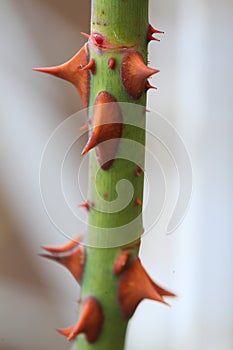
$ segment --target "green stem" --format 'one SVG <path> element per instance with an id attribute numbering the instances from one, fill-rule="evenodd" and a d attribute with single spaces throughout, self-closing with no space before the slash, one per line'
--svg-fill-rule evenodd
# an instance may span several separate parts
<path id="1" fill-rule="evenodd" d="M 95 204 L 89 212 L 87 241 L 85 269 L 83 274 L 80 311 L 82 308 L 82 302 L 90 295 L 95 297 L 102 306 L 104 317 L 103 327 L 100 336 L 97 341 L 91 344 L 87 342 L 84 335 L 78 335 L 76 346 L 76 350 L 120 350 L 124 349 L 125 334 L 128 320 L 124 318 L 120 309 L 117 290 L 119 278 L 113 274 L 113 267 L 115 259 L 119 256 L 126 244 L 137 240 L 143 231 L 141 213 L 142 205 L 135 205 L 136 198 L 143 198 L 143 172 L 140 177 L 135 175 L 136 164 L 144 165 L 144 153 L 138 156 L 137 164 L 128 159 L 116 159 L 110 169 L 106 171 L 101 169 L 97 159 L 95 149 L 89 152 L 90 158 L 88 199 Z M 133 100 L 125 90 L 121 82 L 120 67 L 125 50 L 131 48 L 141 53 L 146 61 L 147 49 L 147 42 L 146 37 L 148 26 L 148 0 L 92 0 L 91 33 L 100 33 L 111 44 L 111 48 L 103 48 L 97 49 L 89 44 L 89 56 L 95 60 L 96 71 L 91 77 L 89 106 L 93 106 L 98 93 L 102 91 L 107 91 L 119 102 L 132 103 L 145 106 L 146 102 L 146 96 L 145 92 L 138 100 Z M 127 180 L 133 185 L 133 196 L 124 209 L 110 214 L 107 210 L 111 202 L 117 199 L 116 185 L 122 178 Z M 135 112 L 135 118 L 140 119 L 141 128 L 129 125 L 124 125 L 122 138 L 133 140 L 145 145 L 145 113 Z M 129 236 L 124 242 L 118 241 L 113 235 L 123 227 L 127 227 Z M 108 61 L 113 56 L 116 60 L 115 69 L 108 69 Z M 138 254 L 138 245 L 133 245 L 131 249 L 131 259 Z M 125 150 L 121 141 L 116 158 Z M 123 193 L 128 190 L 128 182 L 121 189 Z M 89 118 L 92 119 L 92 109 L 89 108 Z"/>

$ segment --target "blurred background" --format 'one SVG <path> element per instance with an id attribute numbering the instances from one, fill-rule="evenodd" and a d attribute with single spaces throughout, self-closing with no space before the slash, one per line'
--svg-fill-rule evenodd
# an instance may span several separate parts
<path id="1" fill-rule="evenodd" d="M 177 293 L 178 298 L 171 300 L 171 308 L 149 301 L 143 301 L 130 324 L 127 337 L 126 350 L 198 350 L 233 350 L 233 226 L 231 218 L 233 211 L 232 115 L 233 105 L 233 42 L 231 38 L 233 31 L 233 1 L 185 0 L 150 0 L 150 21 L 157 28 L 166 31 L 160 43 L 151 43 L 149 47 L 151 66 L 160 69 L 161 73 L 150 80 L 159 88 L 157 92 L 149 92 L 148 107 L 161 113 L 173 124 L 182 137 L 191 159 L 194 177 L 192 201 L 185 219 L 173 234 L 169 235 L 157 228 L 144 237 L 141 252 L 141 258 L 145 267 L 156 281 Z M 1 89 L 0 192 L 0 350 L 63 350 L 71 348 L 69 343 L 56 333 L 55 329 L 65 327 L 75 321 L 79 288 L 71 276 L 63 268 L 38 257 L 41 244 L 58 245 L 66 241 L 49 219 L 41 202 L 39 182 L 39 165 L 44 146 L 52 132 L 61 122 L 81 108 L 80 100 L 74 88 L 63 81 L 33 72 L 32 67 L 56 65 L 64 62 L 76 52 L 85 41 L 79 31 L 89 32 L 90 1 L 72 0 L 0 0 Z M 78 204 L 82 198 L 76 198 Z"/>

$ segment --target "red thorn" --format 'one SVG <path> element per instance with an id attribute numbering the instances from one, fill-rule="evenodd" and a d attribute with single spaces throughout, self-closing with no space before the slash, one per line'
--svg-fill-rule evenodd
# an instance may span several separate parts
<path id="1" fill-rule="evenodd" d="M 108 68 L 111 69 L 115 69 L 116 63 L 116 59 L 112 57 L 110 59 L 109 57 L 108 64 Z"/>
<path id="2" fill-rule="evenodd" d="M 80 32 L 82 36 L 83 35 L 85 38 L 89 39 L 90 35 L 84 32 Z"/>
<path id="3" fill-rule="evenodd" d="M 80 333 L 84 333 L 86 338 L 89 343 L 94 343 L 98 338 L 101 332 L 102 327 L 104 318 L 101 306 L 99 302 L 93 297 L 89 296 L 84 302 L 82 311 L 81 316 L 78 322 L 72 329 L 69 335 L 68 336 L 68 340 L 70 341 L 76 338 Z"/>
<path id="4" fill-rule="evenodd" d="M 64 329 L 57 329 L 57 332 L 62 335 L 68 338 L 68 337 L 72 331 L 74 326 L 72 325 Z"/>
<path id="5" fill-rule="evenodd" d="M 106 91 L 101 91 L 98 95 L 95 101 L 93 115 L 93 129 L 88 141 L 82 152 L 82 155 L 86 154 L 90 150 L 97 146 L 96 151 L 98 160 L 103 170 L 108 170 L 111 166 L 114 160 L 122 133 L 123 129 L 122 118 L 122 113 L 120 108 L 115 98 Z M 106 145 L 101 143 L 108 140 L 112 140 Z"/>
<path id="6" fill-rule="evenodd" d="M 144 170 L 142 166 L 139 165 L 139 167 L 138 165 L 134 172 L 135 176 L 138 177 L 139 177 Z"/>
<path id="7" fill-rule="evenodd" d="M 164 34 L 164 31 L 161 31 L 156 29 L 150 24 L 149 23 L 148 30 L 151 34 L 157 33 L 155 34 Z"/>
<path id="8" fill-rule="evenodd" d="M 108 192 L 104 192 L 103 194 L 104 198 L 107 198 L 108 196 Z"/>
<path id="9" fill-rule="evenodd" d="M 153 34 L 164 34 L 164 32 L 162 31 L 160 31 L 154 28 L 149 24 L 148 28 L 147 37 L 147 41 L 148 43 L 153 40 L 157 41 L 161 41 L 157 38 L 153 37 Z"/>
<path id="10" fill-rule="evenodd" d="M 72 274 L 76 280 L 81 284 L 84 267 L 85 261 L 85 249 L 82 245 L 78 245 L 78 246 L 68 251 L 63 253 L 43 254 L 38 254 L 41 256 L 50 259 L 59 263 L 66 267 Z"/>
<path id="11" fill-rule="evenodd" d="M 140 198 L 138 196 L 135 200 L 135 205 L 137 206 L 141 206 L 142 204 L 142 202 Z"/>
<path id="12" fill-rule="evenodd" d="M 58 253 L 65 252 L 73 248 L 77 245 L 79 244 L 83 237 L 83 235 L 82 234 L 73 239 L 69 242 L 64 245 L 60 246 L 60 247 L 42 246 L 43 249 L 51 253 Z"/>
<path id="13" fill-rule="evenodd" d="M 147 35 L 147 42 L 154 41 L 156 41 L 160 42 L 160 39 L 159 39 L 155 37 L 153 37 L 153 35 L 149 33 Z"/>
<path id="14" fill-rule="evenodd" d="M 139 258 L 136 258 L 125 271 L 120 278 L 118 289 L 118 293 L 121 309 L 124 317 L 128 318 L 132 316 L 138 305 L 143 299 L 149 299 L 161 302 L 161 303 L 168 304 L 163 300 L 163 295 L 170 296 L 174 296 L 173 294 L 160 287 L 152 281 L 148 275 L 143 267 Z"/>
<path id="15" fill-rule="evenodd" d="M 156 89 L 157 91 L 157 87 L 154 86 L 150 84 L 151 83 L 147 80 L 145 84 L 145 91 L 147 91 L 152 88 L 152 89 Z"/>
<path id="16" fill-rule="evenodd" d="M 84 106 L 84 107 L 88 107 L 89 89 L 89 75 L 88 71 L 82 70 L 82 67 L 88 65 L 88 49 L 86 43 L 76 55 L 72 57 L 69 61 L 61 65 L 56 67 L 40 68 L 34 68 L 35 71 L 46 73 L 59 77 L 72 83 L 77 89 L 79 93 Z"/>
<path id="17" fill-rule="evenodd" d="M 95 64 L 95 60 L 92 58 L 87 65 L 81 68 L 80 71 L 84 71 L 89 70 L 93 73 L 91 74 L 95 74 L 95 68 L 96 68 Z"/>
<path id="18" fill-rule="evenodd" d="M 89 201 L 88 199 L 87 201 L 79 205 L 79 207 L 85 208 L 88 212 L 89 211 L 91 207 L 92 208 L 94 205 L 94 203 Z"/>
<path id="19" fill-rule="evenodd" d="M 139 52 L 135 51 L 130 51 L 125 54 L 122 61 L 121 70 L 121 77 L 124 87 L 129 95 L 134 99 L 139 99 L 144 91 L 145 89 L 145 85 L 146 79 L 150 77 L 150 76 L 159 72 L 159 70 L 154 69 L 150 68 L 145 65 L 143 57 Z"/>
<path id="20" fill-rule="evenodd" d="M 114 275 L 118 275 L 125 269 L 130 257 L 130 252 L 128 251 L 123 251 L 116 259 L 114 263 L 113 271 Z"/>

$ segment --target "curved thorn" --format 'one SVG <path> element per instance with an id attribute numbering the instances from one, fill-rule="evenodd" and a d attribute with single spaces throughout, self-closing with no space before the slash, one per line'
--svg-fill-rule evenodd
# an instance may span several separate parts
<path id="1" fill-rule="evenodd" d="M 93 75 L 95 72 L 95 60 L 92 58 L 88 64 L 80 69 L 80 71 L 84 71 L 89 70 L 92 72 Z"/>

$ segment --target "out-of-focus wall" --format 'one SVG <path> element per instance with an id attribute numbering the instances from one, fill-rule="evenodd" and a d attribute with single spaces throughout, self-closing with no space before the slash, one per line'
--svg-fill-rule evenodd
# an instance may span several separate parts
<path id="1" fill-rule="evenodd" d="M 184 221 L 172 235 L 166 235 L 163 229 L 155 229 L 144 236 L 141 252 L 142 261 L 154 279 L 177 293 L 179 298 L 170 301 L 172 308 L 145 300 L 139 307 L 129 327 L 126 350 L 156 349 L 167 350 L 205 349 L 210 350 L 230 350 L 233 346 L 233 271 L 233 258 L 232 251 L 233 241 L 231 215 L 233 205 L 232 172 L 232 112 L 233 108 L 232 91 L 233 75 L 231 65 L 233 60 L 232 25 L 233 3 L 226 0 L 221 2 L 176 0 L 178 1 L 150 1 L 150 19 L 152 24 L 166 32 L 160 43 L 150 43 L 150 64 L 162 71 L 151 80 L 160 89 L 149 92 L 148 107 L 157 110 L 171 122 L 181 135 L 190 155 L 194 174 L 192 202 Z M 42 204 L 38 177 L 40 160 L 44 146 L 52 132 L 61 122 L 81 108 L 80 100 L 74 88 L 63 81 L 33 72 L 31 68 L 37 66 L 47 66 L 62 63 L 76 52 L 84 41 L 79 32 L 88 32 L 89 12 L 89 1 L 31 0 L 0 0 L 1 79 L 0 198 L 0 350 L 26 350 L 69 349 L 70 345 L 55 332 L 55 328 L 64 327 L 76 320 L 76 303 L 80 289 L 68 273 L 55 264 L 44 261 L 37 256 L 41 243 L 58 245 L 66 240 L 48 218 Z M 155 170 L 151 163 L 148 172 Z M 82 197 L 77 197 L 77 204 L 81 201 Z M 153 207 L 148 214 L 153 216 Z"/>

